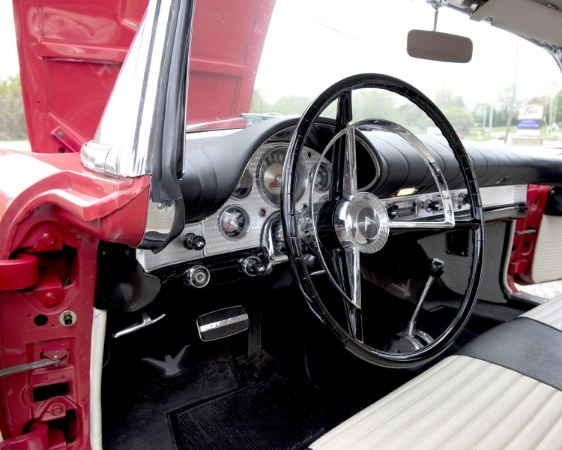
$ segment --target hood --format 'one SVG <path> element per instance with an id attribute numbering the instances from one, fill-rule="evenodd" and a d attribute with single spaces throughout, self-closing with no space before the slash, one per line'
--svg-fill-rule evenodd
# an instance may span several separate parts
<path id="1" fill-rule="evenodd" d="M 99 0 L 95 2 L 65 2 L 58 0 L 14 0 L 14 15 L 18 45 L 22 90 L 28 133 L 32 151 L 44 153 L 79 152 L 82 145 L 93 138 L 116 79 L 147 5 L 147 0 Z M 233 26 L 219 32 L 213 6 L 202 8 L 200 14 L 195 13 L 193 28 L 195 37 L 192 43 L 190 64 L 191 68 L 187 122 L 215 121 L 232 117 L 248 110 L 253 90 L 255 76 L 269 21 L 274 4 L 274 0 L 247 0 L 229 4 Z M 224 95 L 222 103 L 210 102 L 206 95 L 219 86 L 231 85 L 232 89 Z M 262 20 L 257 24 L 252 21 L 253 15 L 247 14 L 248 8 L 260 8 Z M 228 46 L 211 44 L 226 41 L 232 43 Z"/>

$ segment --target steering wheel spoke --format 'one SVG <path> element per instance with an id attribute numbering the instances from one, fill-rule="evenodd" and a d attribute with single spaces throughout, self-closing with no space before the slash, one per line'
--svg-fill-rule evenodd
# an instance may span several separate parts
<path id="1" fill-rule="evenodd" d="M 355 127 L 351 126 L 347 130 L 345 142 L 345 152 L 343 176 L 343 180 L 342 193 L 344 198 L 350 198 L 357 193 L 357 167 L 356 158 L 355 135 Z"/>
<path id="2" fill-rule="evenodd" d="M 361 313 L 361 283 L 360 260 L 360 253 L 358 249 L 351 249 L 345 250 L 338 248 L 332 252 L 332 264 L 335 274 L 335 278 L 344 292 L 343 304 L 345 313 L 347 330 L 357 340 L 363 341 L 363 321 Z"/>
<path id="3" fill-rule="evenodd" d="M 349 282 L 349 297 L 354 307 L 361 310 L 361 283 L 360 260 L 360 252 L 356 247 L 345 251 L 347 271 L 347 278 Z"/>
<path id="4" fill-rule="evenodd" d="M 363 343 L 363 320 L 361 310 L 352 305 L 345 301 L 344 305 L 346 310 L 347 328 L 350 335 L 356 340 Z"/>
<path id="5" fill-rule="evenodd" d="M 346 301 L 351 304 L 354 308 L 361 309 L 361 283 L 360 260 L 360 252 L 357 248 L 343 249 L 339 247 L 332 252 L 331 260 L 334 274 L 334 279 L 341 289 Z"/>

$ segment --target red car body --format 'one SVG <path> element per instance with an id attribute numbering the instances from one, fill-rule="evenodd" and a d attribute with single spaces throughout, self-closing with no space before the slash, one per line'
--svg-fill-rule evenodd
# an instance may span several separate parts
<path id="1" fill-rule="evenodd" d="M 93 306 L 97 270 L 96 257 L 100 240 L 137 246 L 144 233 L 150 181 L 150 176 L 122 180 L 101 175 L 84 168 L 78 152 L 83 144 L 92 138 L 146 6 L 146 1 L 63 2 L 59 1 L 14 0 L 14 10 L 27 128 L 33 153 L 23 154 L 0 150 L 0 285 L 0 364 L 4 369 L 38 361 L 61 361 L 61 367 L 13 373 L 0 379 L 1 404 L 0 413 L 1 449 L 84 448 L 90 447 L 90 356 Z M 212 15 L 199 15 L 193 26 L 207 29 L 205 35 L 231 42 L 226 53 L 219 53 L 206 39 L 193 42 L 190 64 L 192 69 L 189 93 L 190 101 L 204 106 L 186 120 L 219 120 L 248 110 L 258 61 L 274 2 L 249 0 L 246 7 L 263 9 L 262 23 L 252 23 L 244 8 L 216 1 L 217 6 L 231 8 L 232 25 L 227 35 L 219 35 Z M 227 85 L 231 91 L 224 103 L 209 102 L 205 93 Z M 254 30 L 250 41 L 240 30 L 248 27 Z M 22 167 L 28 168 L 22 176 L 17 169 Z"/>
<path id="2" fill-rule="evenodd" d="M 126 179 L 108 177 L 84 167 L 79 152 L 83 144 L 93 139 L 104 109 L 147 4 L 146 0 L 102 0 L 95 2 L 65 2 L 61 0 L 13 0 L 25 111 L 32 153 L 0 150 L 0 314 L 0 366 L 4 370 L 41 362 L 49 364 L 0 376 L 0 449 L 90 448 L 90 402 L 93 394 L 90 390 L 92 327 L 98 267 L 98 246 L 101 241 L 137 246 L 144 237 L 149 200 L 150 174 Z M 226 120 L 249 110 L 257 67 L 275 0 L 245 0 L 242 7 L 239 2 L 209 0 L 216 6 L 204 8 L 205 14 L 196 16 L 193 28 L 198 31 L 191 47 L 188 104 L 198 106 L 187 110 L 187 124 Z M 517 237 L 509 269 L 509 281 L 517 274 L 521 280 L 532 282 L 528 273 L 536 234 L 524 233 Z M 538 230 L 549 188 L 529 189 L 529 214 L 519 222 L 519 231 Z M 228 8 L 231 26 L 219 28 L 212 10 Z M 210 101 L 207 93 L 223 89 L 222 102 Z M 229 46 L 212 46 L 218 40 L 229 42 Z M 245 14 L 249 10 L 260 10 L 259 14 Z"/>

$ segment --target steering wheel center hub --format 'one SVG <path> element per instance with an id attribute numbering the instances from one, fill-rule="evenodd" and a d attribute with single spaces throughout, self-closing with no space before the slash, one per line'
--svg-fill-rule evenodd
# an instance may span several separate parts
<path id="1" fill-rule="evenodd" d="M 389 219 L 386 209 L 382 203 L 375 195 L 365 192 L 359 192 L 349 198 L 342 199 L 336 208 L 334 222 L 336 234 L 341 245 L 345 248 L 356 248 L 363 253 L 374 253 L 380 250 L 386 244 L 389 234 Z"/>

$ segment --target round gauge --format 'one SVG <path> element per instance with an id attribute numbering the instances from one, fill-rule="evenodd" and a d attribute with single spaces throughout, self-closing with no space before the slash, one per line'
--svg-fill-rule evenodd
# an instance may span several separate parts
<path id="1" fill-rule="evenodd" d="M 281 183 L 283 168 L 287 147 L 281 146 L 272 149 L 263 156 L 258 167 L 258 175 L 260 191 L 273 205 L 280 206 L 281 200 Z M 304 192 L 305 187 L 304 170 L 299 164 L 297 176 L 297 180 L 296 199 L 300 198 Z"/>
<path id="2" fill-rule="evenodd" d="M 233 239 L 237 239 L 244 236 L 249 226 L 249 217 L 246 211 L 240 207 L 236 206 L 230 206 L 223 210 L 219 218 L 219 226 L 222 233 L 227 237 Z"/>
<path id="3" fill-rule="evenodd" d="M 233 198 L 238 199 L 242 199 L 247 197 L 250 193 L 252 189 L 252 177 L 249 171 L 245 170 L 232 195 Z"/>
<path id="4" fill-rule="evenodd" d="M 321 163 L 318 167 L 315 176 L 314 182 L 315 190 L 319 192 L 322 192 L 327 190 L 331 182 L 331 175 L 329 167 L 326 163 Z"/>

